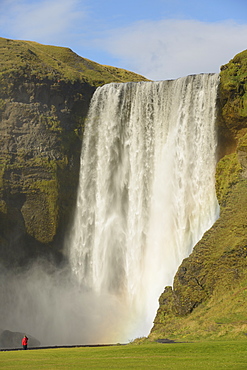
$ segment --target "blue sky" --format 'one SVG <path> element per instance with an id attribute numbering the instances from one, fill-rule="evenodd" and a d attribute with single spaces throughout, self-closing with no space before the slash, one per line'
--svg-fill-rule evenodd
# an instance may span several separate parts
<path id="1" fill-rule="evenodd" d="M 40 43 L 68 47 L 81 56 L 102 64 L 128 69 L 154 80 L 172 79 L 196 73 L 219 72 L 220 66 L 228 62 L 234 55 L 243 50 L 247 49 L 247 0 L 126 0 L 122 1 L 116 0 L 0 0 L 0 36 L 12 39 L 36 41 Z"/>

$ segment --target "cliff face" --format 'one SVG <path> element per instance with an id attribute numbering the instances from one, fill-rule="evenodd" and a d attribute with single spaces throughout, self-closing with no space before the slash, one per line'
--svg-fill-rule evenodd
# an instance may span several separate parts
<path id="1" fill-rule="evenodd" d="M 75 202 L 78 182 L 81 142 L 84 123 L 91 97 L 97 86 L 113 81 L 118 82 L 145 80 L 145 78 L 124 70 L 103 66 L 80 57 L 69 49 L 42 45 L 33 42 L 15 41 L 0 38 L 0 154 L 0 263 L 12 268 L 25 264 L 33 258 L 44 256 L 61 260 L 62 256 L 61 252 L 64 233 L 69 223 Z"/>
<path id="2" fill-rule="evenodd" d="M 177 339 L 218 338 L 227 336 L 237 338 L 246 336 L 247 330 L 247 207 L 247 50 L 237 55 L 226 65 L 221 68 L 221 78 L 218 104 L 219 108 L 218 123 L 219 145 L 219 160 L 216 172 L 216 191 L 221 210 L 220 217 L 211 229 L 206 232 L 189 257 L 182 262 L 175 277 L 173 287 L 166 287 L 160 298 L 160 304 L 149 339 L 155 339 L 166 336 Z"/>
<path id="3" fill-rule="evenodd" d="M 15 41 L 0 38 L 0 240 L 0 264 L 10 268 L 17 268 L 38 257 L 55 258 L 58 262 L 62 260 L 62 241 L 72 215 L 75 202 L 78 182 L 80 154 L 83 128 L 91 97 L 97 86 L 111 82 L 141 81 L 145 78 L 124 70 L 103 66 L 80 57 L 68 49 L 42 45 L 33 42 Z M 218 104 L 219 108 L 218 123 L 219 149 L 219 159 L 216 175 L 216 188 L 221 210 L 220 218 L 195 247 L 192 254 L 182 263 L 176 275 L 173 287 L 167 287 L 160 298 L 160 305 L 149 339 L 165 338 L 188 339 L 225 336 L 240 337 L 247 333 L 247 274 L 246 270 L 247 256 L 247 82 L 247 51 L 239 54 L 222 69 Z"/>

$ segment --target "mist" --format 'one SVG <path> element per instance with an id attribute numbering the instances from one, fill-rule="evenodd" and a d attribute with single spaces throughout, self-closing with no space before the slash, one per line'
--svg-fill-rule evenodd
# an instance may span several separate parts
<path id="1" fill-rule="evenodd" d="M 1 303 L 0 328 L 3 330 L 17 331 L 25 333 L 34 337 L 40 341 L 42 346 L 53 345 L 116 343 L 120 341 L 123 336 L 123 331 L 128 338 L 128 327 L 123 328 L 121 322 L 123 319 L 123 302 L 109 294 L 99 294 L 91 293 L 82 288 L 76 281 L 71 278 L 68 268 L 64 269 L 55 270 L 55 266 L 50 265 L 47 269 L 47 262 L 41 261 L 33 264 L 30 268 L 23 272 L 17 274 L 6 270 L 3 266 L 0 266 L 1 272 L 0 279 L 1 283 L 0 288 Z M 130 336 L 129 340 L 135 339 Z"/>

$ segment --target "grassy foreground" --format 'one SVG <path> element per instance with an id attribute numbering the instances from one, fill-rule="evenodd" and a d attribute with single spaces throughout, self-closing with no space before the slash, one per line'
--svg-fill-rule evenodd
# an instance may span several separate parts
<path id="1" fill-rule="evenodd" d="M 247 368 L 247 345 L 246 341 L 215 341 L 210 342 L 185 343 L 167 344 L 152 344 L 100 347 L 64 348 L 46 349 L 23 351 L 18 351 L 0 352 L 0 369 L 6 369 L 67 369 L 151 369 L 188 370 L 215 369 L 219 370 L 224 369 L 238 370 Z"/>

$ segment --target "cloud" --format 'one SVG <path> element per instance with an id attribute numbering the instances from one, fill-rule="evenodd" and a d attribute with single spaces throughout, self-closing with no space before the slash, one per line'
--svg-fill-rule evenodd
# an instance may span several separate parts
<path id="1" fill-rule="evenodd" d="M 69 40 L 73 32 L 73 28 L 78 21 L 86 17 L 86 11 L 79 10 L 79 4 L 81 8 L 81 2 L 78 0 L 43 0 L 37 1 L 29 0 L 4 0 L 1 5 L 0 14 L 0 19 L 1 27 L 8 33 L 10 37 L 29 40 L 33 40 L 44 43 L 60 43 L 67 39 Z"/>
<path id="2" fill-rule="evenodd" d="M 68 46 L 80 55 L 96 61 L 100 63 L 113 65 L 134 71 L 154 80 L 171 79 L 191 74 L 207 72 L 218 72 L 221 65 L 226 63 L 237 53 L 247 48 L 247 24 L 239 24 L 233 21 L 206 22 L 189 19 L 176 19 L 144 20 L 136 22 L 124 27 L 114 28 L 109 17 L 101 15 L 106 13 L 114 15 L 113 9 L 106 3 L 100 10 L 100 16 L 94 1 L 84 0 L 0 0 L 0 28 L 1 36 L 10 38 L 36 41 L 41 43 L 62 46 Z"/>
<path id="3" fill-rule="evenodd" d="M 247 38 L 247 24 L 243 25 L 238 24 L 232 21 L 227 21 L 210 23 L 193 20 L 181 20 L 169 19 L 171 20 L 149 21 L 141 21 L 124 28 L 113 30 L 101 39 L 96 41 L 99 47 L 108 52 L 119 59 L 119 64 L 124 65 L 126 69 L 132 70 L 154 80 L 171 79 L 191 74 L 214 72 L 218 73 L 221 65 L 226 63 L 237 53 L 247 48 L 246 40 Z"/>

